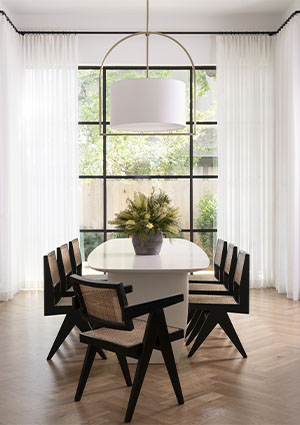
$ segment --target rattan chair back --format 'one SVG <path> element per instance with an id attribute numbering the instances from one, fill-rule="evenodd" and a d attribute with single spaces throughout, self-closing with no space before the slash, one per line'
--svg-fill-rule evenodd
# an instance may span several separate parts
<path id="1" fill-rule="evenodd" d="M 235 299 L 239 304 L 241 308 L 241 312 L 245 313 L 249 313 L 249 273 L 250 261 L 249 254 L 244 251 L 239 251 L 234 275 L 233 286 L 233 295 Z"/>
<path id="2" fill-rule="evenodd" d="M 80 249 L 79 240 L 76 238 L 69 242 L 69 251 L 72 267 L 73 273 L 75 274 L 82 275 L 82 259 Z"/>
<path id="3" fill-rule="evenodd" d="M 59 271 L 57 262 L 54 250 L 47 255 L 44 256 L 44 314 L 48 315 L 52 314 L 52 310 L 54 306 L 58 303 L 61 298 L 61 283 Z"/>
<path id="4" fill-rule="evenodd" d="M 214 260 L 214 274 L 216 279 L 218 280 L 222 280 L 223 278 L 223 274 L 225 263 L 227 251 L 227 242 L 221 239 L 218 239 L 216 249 Z"/>
<path id="5" fill-rule="evenodd" d="M 70 275 L 73 273 L 70 256 L 67 244 L 63 244 L 63 245 L 57 248 L 57 259 L 60 276 L 62 288 L 62 295 L 66 295 L 67 290 L 71 287 L 71 283 L 69 279 Z"/>
<path id="6" fill-rule="evenodd" d="M 133 330 L 133 324 L 132 320 L 123 320 L 122 317 L 123 308 L 128 305 L 127 299 L 123 285 L 121 282 L 117 283 L 105 281 L 106 282 L 93 281 L 78 275 L 73 275 L 69 278 L 72 283 L 75 295 L 78 301 L 80 310 L 83 318 L 97 326 L 103 326 L 115 329 Z"/>
<path id="7" fill-rule="evenodd" d="M 233 293 L 233 281 L 236 267 L 237 259 L 237 247 L 230 243 L 229 244 L 227 250 L 227 252 L 225 264 L 223 274 L 223 283 L 226 288 L 231 292 L 229 293 Z"/>

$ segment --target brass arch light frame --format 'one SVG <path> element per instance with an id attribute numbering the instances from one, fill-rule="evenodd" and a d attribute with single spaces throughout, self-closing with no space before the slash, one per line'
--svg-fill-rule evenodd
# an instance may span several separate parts
<path id="1" fill-rule="evenodd" d="M 114 44 L 108 51 L 104 57 L 100 67 L 99 74 L 99 135 L 102 136 L 179 136 L 196 136 L 196 72 L 194 63 L 191 56 L 187 50 L 180 42 L 169 35 L 159 32 L 154 32 L 146 30 L 148 31 L 139 32 L 132 34 L 126 36 Z M 104 64 L 107 58 L 110 54 L 118 45 L 127 40 L 140 35 L 145 35 L 147 38 L 147 45 L 146 56 L 147 62 L 146 67 L 147 77 L 148 79 L 149 68 L 148 57 L 148 53 L 149 35 L 155 35 L 160 36 L 168 39 L 174 42 L 185 52 L 189 59 L 191 63 L 192 68 L 193 86 L 193 113 L 192 132 L 150 132 L 139 132 L 103 133 L 102 130 L 102 86 L 101 81 Z"/>

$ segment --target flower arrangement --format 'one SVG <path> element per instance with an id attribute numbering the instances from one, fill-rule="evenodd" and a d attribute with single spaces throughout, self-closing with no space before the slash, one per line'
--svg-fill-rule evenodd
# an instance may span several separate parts
<path id="1" fill-rule="evenodd" d="M 168 196 L 165 192 L 161 191 L 157 193 L 153 190 L 149 197 L 140 192 L 135 192 L 133 200 L 128 198 L 126 201 L 128 207 L 116 214 L 114 220 L 109 221 L 109 223 L 115 225 L 127 235 L 133 235 L 137 234 L 142 244 L 146 242 L 149 236 L 162 233 L 166 236 L 170 238 L 177 235 L 180 231 L 178 208 L 171 207 L 171 202 Z"/>

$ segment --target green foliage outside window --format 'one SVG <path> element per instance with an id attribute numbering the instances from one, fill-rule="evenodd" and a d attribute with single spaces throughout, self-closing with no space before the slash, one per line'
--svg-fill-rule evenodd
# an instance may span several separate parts
<path id="1" fill-rule="evenodd" d="M 145 137 L 117 136 L 107 138 L 107 175 L 170 174 L 180 175 L 189 173 L 189 137 L 179 136 L 162 136 L 158 137 L 152 136 Z M 79 128 L 80 175 L 102 174 L 103 150 L 102 139 L 98 134 L 98 125 L 86 125 Z M 79 121 L 95 122 L 99 120 L 98 95 L 98 70 L 79 70 Z M 137 70 L 107 70 L 106 74 L 107 96 L 107 119 L 109 119 L 109 88 L 111 83 L 122 78 L 140 78 L 144 76 L 145 71 Z M 194 168 L 201 159 L 201 154 L 215 150 L 214 140 L 210 140 L 210 135 L 207 128 L 198 126 L 197 139 L 203 141 L 207 140 L 211 143 L 195 143 Z M 202 98 L 208 95 L 210 91 L 210 81 L 215 79 L 215 71 L 203 70 L 197 70 L 197 97 Z M 209 120 L 215 113 L 216 105 L 213 101 L 211 105 L 206 111 L 197 111 L 197 120 Z M 152 70 L 149 77 L 172 78 L 171 70 Z M 187 96 L 187 108 L 189 105 L 189 84 L 186 84 Z M 184 131 L 189 131 L 189 126 Z"/>
<path id="2" fill-rule="evenodd" d="M 195 219 L 195 224 L 197 229 L 211 229 L 216 227 L 217 215 L 217 200 L 216 195 L 211 193 L 207 193 L 204 198 L 200 200 L 197 206 L 199 213 L 199 217 Z M 212 232 L 205 232 L 203 233 L 199 233 L 200 244 L 209 257 L 211 265 L 213 262 L 213 252 L 215 241 L 216 234 Z"/>
<path id="3" fill-rule="evenodd" d="M 175 136 L 150 136 L 140 137 L 122 136 L 106 137 L 106 171 L 108 175 L 190 175 L 190 138 L 179 134 Z M 98 135 L 98 124 L 79 125 L 79 156 L 80 160 L 79 175 L 103 175 L 103 139 Z M 97 122 L 99 118 L 98 80 L 99 70 L 79 70 L 79 122 Z M 193 142 L 193 166 L 196 174 L 201 173 L 205 166 L 216 167 L 216 141 L 215 126 L 203 126 L 197 125 L 197 134 Z M 215 70 L 204 70 L 196 70 L 197 94 L 197 121 L 208 121 L 215 120 L 216 102 L 210 99 L 211 88 L 215 81 Z M 198 204 L 199 215 L 195 220 L 195 226 L 200 229 L 213 228 L 216 222 L 217 201 L 213 194 L 207 194 Z M 108 70 L 106 72 L 107 99 L 106 104 L 106 117 L 109 121 L 109 88 L 112 82 L 126 78 L 145 78 L 145 71 L 132 69 L 118 70 Z M 189 72 L 185 70 L 172 70 L 150 70 L 150 77 L 186 79 L 187 101 L 187 120 L 189 120 Z M 85 258 L 98 245 L 103 241 L 103 233 L 81 233 Z M 200 244 L 212 259 L 215 233 L 199 233 Z M 182 132 L 190 131 L 188 125 Z M 117 234 L 113 237 L 120 237 L 124 234 Z M 204 100 L 205 107 L 200 103 Z M 110 131 L 108 125 L 106 131 Z"/>

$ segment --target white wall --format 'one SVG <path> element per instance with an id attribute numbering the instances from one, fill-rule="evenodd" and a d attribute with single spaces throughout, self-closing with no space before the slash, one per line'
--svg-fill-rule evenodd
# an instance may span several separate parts
<path id="1" fill-rule="evenodd" d="M 124 37 L 124 35 L 79 35 L 79 65 L 100 65 L 106 53 L 114 43 Z M 153 35 L 150 39 L 149 61 L 150 65 L 190 65 L 189 59 L 185 52 L 176 44 L 171 41 L 161 37 Z M 215 65 L 216 61 L 216 37 L 205 35 L 184 35 L 178 36 L 174 35 L 173 37 L 183 44 L 192 57 L 195 65 Z M 107 65 L 141 65 L 145 64 L 145 42 L 146 44 L 145 36 L 138 36 L 127 40 L 115 48 L 105 63 Z"/>

